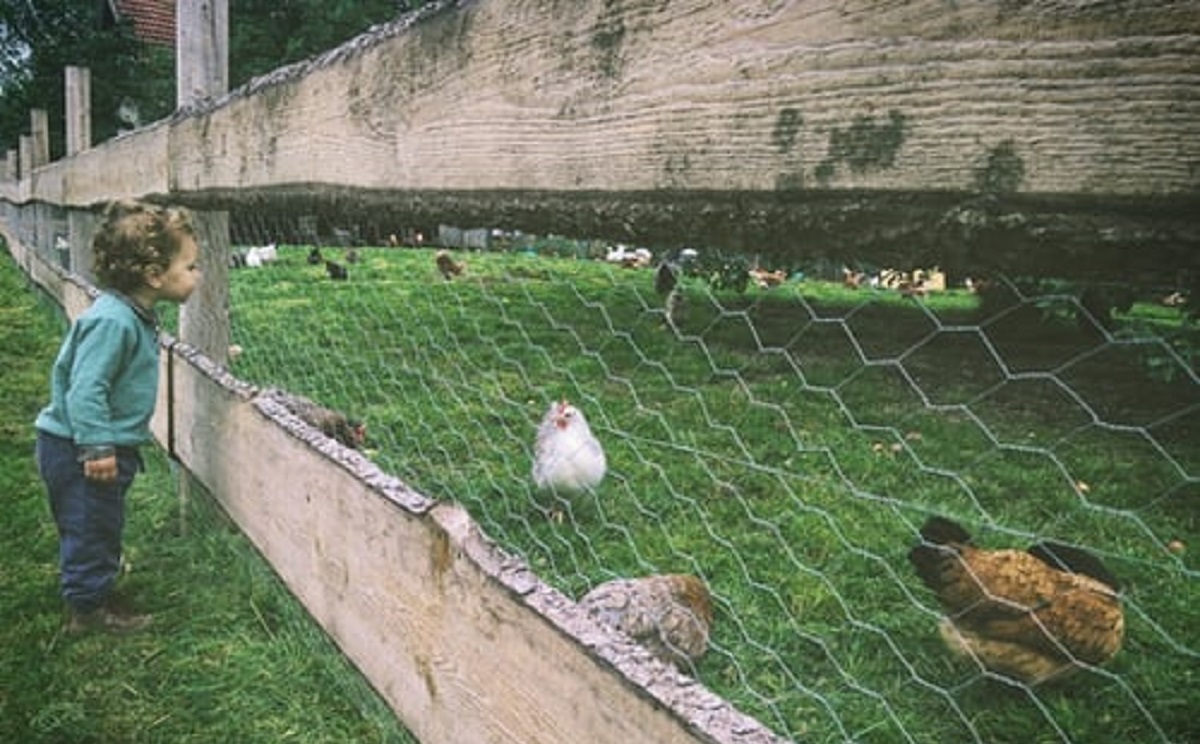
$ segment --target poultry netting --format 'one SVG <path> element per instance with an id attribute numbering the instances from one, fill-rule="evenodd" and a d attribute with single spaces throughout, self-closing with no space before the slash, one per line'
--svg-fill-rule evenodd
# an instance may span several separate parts
<path id="1" fill-rule="evenodd" d="M 1091 286 L 1000 276 L 947 275 L 936 267 L 871 267 L 852 263 L 773 265 L 696 246 L 634 246 L 496 230 L 396 225 L 368 229 L 326 219 L 235 216 L 230 261 L 231 371 L 250 383 L 306 397 L 362 427 L 362 438 L 348 443 L 431 498 L 464 504 L 491 538 L 529 564 L 548 583 L 577 599 L 605 582 L 663 574 L 696 576 L 712 594 L 707 651 L 680 659 L 687 672 L 784 737 L 805 742 L 1161 742 L 1189 740 L 1199 696 L 1200 615 L 1195 556 L 1200 544 L 1200 388 L 1197 327 L 1172 287 Z M 565 404 L 585 422 L 600 453 L 574 462 L 576 447 L 554 442 L 569 426 L 545 420 Z M 544 449 L 567 463 L 537 463 Z"/>

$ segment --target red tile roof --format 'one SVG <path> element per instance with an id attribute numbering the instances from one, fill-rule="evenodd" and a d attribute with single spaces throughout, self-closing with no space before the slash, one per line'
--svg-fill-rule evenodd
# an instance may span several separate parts
<path id="1" fill-rule="evenodd" d="M 175 21 L 175 0 L 115 0 L 115 8 L 122 18 L 128 18 L 133 24 L 135 34 L 146 43 L 174 46 L 176 42 Z"/>

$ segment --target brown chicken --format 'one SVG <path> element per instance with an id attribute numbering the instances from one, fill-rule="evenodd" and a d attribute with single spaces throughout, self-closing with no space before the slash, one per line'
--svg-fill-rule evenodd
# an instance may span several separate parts
<path id="1" fill-rule="evenodd" d="M 701 657 L 707 649 L 712 620 L 712 599 L 705 582 L 693 575 L 673 574 L 614 580 L 596 586 L 579 601 L 591 617 L 608 626 L 621 631 L 643 646 L 659 659 L 682 668 Z"/>
<path id="2" fill-rule="evenodd" d="M 786 279 L 788 274 L 783 270 L 769 271 L 759 268 L 754 268 L 749 270 L 750 277 L 760 289 L 767 289 L 781 285 Z"/>
<path id="3" fill-rule="evenodd" d="M 323 406 L 306 397 L 274 388 L 262 391 L 262 395 L 272 397 L 294 415 L 327 436 L 352 449 L 359 449 L 364 445 L 366 438 L 366 426 L 362 421 L 351 418 L 342 413 Z"/>
<path id="4" fill-rule="evenodd" d="M 908 553 L 919 577 L 936 594 L 946 614 L 940 625 L 941 636 L 954 652 L 972 656 L 990 670 L 1030 684 L 1041 683 L 1075 671 L 1082 665 L 1098 665 L 1110 660 L 1122 645 L 1124 620 L 1118 581 L 1097 558 L 1078 548 L 1055 543 L 1041 543 L 1025 551 L 1012 549 L 986 550 L 971 545 L 969 534 L 958 524 L 940 517 L 931 517 L 921 529 L 922 542 Z"/>
<path id="5" fill-rule="evenodd" d="M 466 268 L 465 263 L 460 262 L 456 262 L 446 250 L 439 250 L 435 256 L 435 261 L 438 269 L 444 279 L 448 281 L 457 276 L 462 275 Z"/>

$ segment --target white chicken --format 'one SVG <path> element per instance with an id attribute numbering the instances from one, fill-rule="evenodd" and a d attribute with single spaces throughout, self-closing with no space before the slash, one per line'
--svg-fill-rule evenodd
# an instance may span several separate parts
<path id="1" fill-rule="evenodd" d="M 601 444 L 593 434 L 582 412 L 565 400 L 553 402 L 540 423 L 537 434 L 532 475 L 536 487 L 541 490 L 551 490 L 563 493 L 574 493 L 594 489 L 604 478 L 607 467 L 606 458 Z"/>
<path id="2" fill-rule="evenodd" d="M 255 268 L 261 267 L 268 263 L 275 263 L 278 259 L 278 255 L 276 243 L 270 243 L 266 245 L 252 247 L 244 254 L 244 263 L 246 267 Z"/>

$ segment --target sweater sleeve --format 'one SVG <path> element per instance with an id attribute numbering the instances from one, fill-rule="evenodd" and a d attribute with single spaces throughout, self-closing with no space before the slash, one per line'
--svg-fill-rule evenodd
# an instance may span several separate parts
<path id="1" fill-rule="evenodd" d="M 127 341 L 124 329 L 110 318 L 98 317 L 77 324 L 76 351 L 70 375 L 70 384 L 66 394 L 66 405 L 74 432 L 76 444 L 82 447 L 100 447 L 112 445 L 116 441 L 111 402 L 114 383 L 122 367 Z"/>

